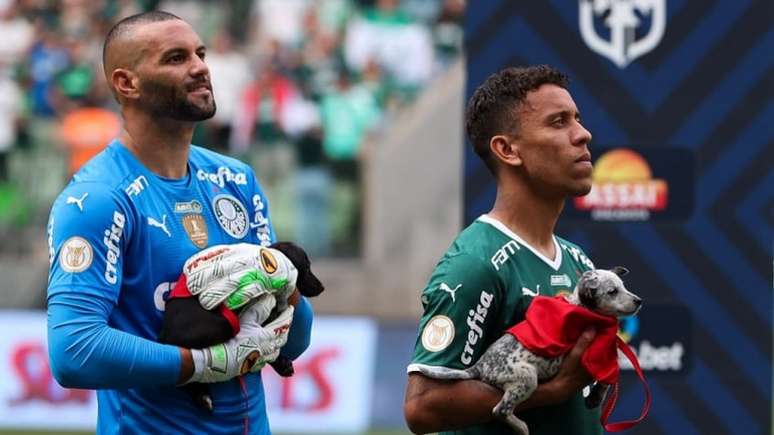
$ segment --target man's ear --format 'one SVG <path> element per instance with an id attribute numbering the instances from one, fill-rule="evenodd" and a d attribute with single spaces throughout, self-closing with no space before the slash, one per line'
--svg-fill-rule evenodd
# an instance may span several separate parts
<path id="1" fill-rule="evenodd" d="M 510 166 L 521 166 L 522 161 L 518 144 L 512 141 L 512 139 L 505 135 L 495 135 L 490 140 L 490 151 L 496 159 Z"/>
<path id="2" fill-rule="evenodd" d="M 131 71 L 121 68 L 116 68 L 111 75 L 111 85 L 119 98 L 126 99 L 135 99 L 139 96 L 138 81 L 136 75 Z"/>

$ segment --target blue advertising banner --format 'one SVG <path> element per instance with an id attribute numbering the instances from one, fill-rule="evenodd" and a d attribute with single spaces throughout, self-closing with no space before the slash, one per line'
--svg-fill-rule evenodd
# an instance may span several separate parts
<path id="1" fill-rule="evenodd" d="M 772 405 L 772 239 L 774 188 L 774 141 L 772 87 L 774 56 L 774 2 L 759 0 L 557 0 L 535 1 L 488 0 L 469 2 L 466 16 L 467 96 L 492 73 L 509 66 L 550 63 L 570 76 L 570 91 L 593 138 L 590 148 L 598 168 L 594 196 L 568 202 L 556 233 L 582 246 L 598 267 L 623 265 L 632 270 L 626 281 L 646 300 L 632 343 L 636 351 L 648 353 L 651 365 L 680 368 L 647 374 L 654 400 L 649 418 L 627 434 L 770 434 Z M 469 145 L 465 145 L 464 220 L 467 224 L 490 209 L 494 198 L 494 180 Z M 636 417 L 643 402 L 642 389 L 632 375 L 623 377 L 621 398 L 613 419 Z"/>

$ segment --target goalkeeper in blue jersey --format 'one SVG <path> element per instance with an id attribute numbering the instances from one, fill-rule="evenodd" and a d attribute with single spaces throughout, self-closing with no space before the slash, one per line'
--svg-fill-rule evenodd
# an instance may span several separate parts
<path id="1" fill-rule="evenodd" d="M 260 369 L 279 354 L 294 360 L 308 347 L 312 320 L 311 306 L 304 298 L 280 312 L 270 325 L 262 326 L 258 308 L 243 310 L 238 319 L 240 334 L 222 344 L 202 349 L 187 349 L 158 342 L 167 296 L 187 260 L 209 246 L 245 243 L 259 250 L 275 241 L 266 199 L 250 166 L 190 144 L 195 123 L 212 117 L 216 110 L 202 42 L 190 25 L 171 14 L 155 11 L 129 17 L 116 24 L 107 35 L 102 56 L 107 82 L 120 106 L 125 126 L 120 136 L 78 172 L 53 205 L 47 229 L 51 261 L 48 292 L 48 337 L 51 368 L 56 379 L 65 387 L 99 389 L 97 433 L 238 433 L 269 434 Z M 266 294 L 291 292 L 296 283 L 291 268 L 262 267 L 258 256 L 234 248 L 234 254 L 221 253 L 215 258 L 203 258 L 220 270 L 237 271 L 250 266 L 271 277 L 272 286 L 224 287 L 216 272 L 211 285 L 205 280 L 197 283 L 197 298 L 208 310 L 238 292 L 237 299 L 266 300 Z M 207 383 L 215 407 L 211 414 L 196 406 L 184 391 L 175 387 L 190 382 Z M 279 250 L 274 252 L 280 264 L 289 262 Z"/>

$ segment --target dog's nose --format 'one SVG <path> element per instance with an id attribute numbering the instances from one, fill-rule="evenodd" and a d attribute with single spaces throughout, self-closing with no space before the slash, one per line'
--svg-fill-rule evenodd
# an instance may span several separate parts
<path id="1" fill-rule="evenodd" d="M 634 301 L 635 305 L 638 307 L 640 307 L 642 303 L 642 299 L 640 298 L 636 298 Z"/>

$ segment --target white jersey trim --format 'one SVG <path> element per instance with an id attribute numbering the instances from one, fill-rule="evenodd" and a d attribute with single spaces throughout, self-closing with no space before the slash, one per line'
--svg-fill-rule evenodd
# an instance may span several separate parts
<path id="1" fill-rule="evenodd" d="M 525 241 L 500 221 L 488 215 L 482 214 L 477 220 L 491 225 L 503 233 L 531 251 L 536 256 L 548 265 L 555 270 L 559 269 L 562 263 L 562 250 L 556 238 L 553 234 L 552 238 L 555 248 L 556 255 L 553 260 L 549 259 Z"/>
<path id="2" fill-rule="evenodd" d="M 437 368 L 441 368 L 451 370 L 466 370 L 464 369 L 452 369 L 447 367 L 439 366 L 435 366 L 417 363 L 413 363 L 408 365 L 407 370 L 407 374 L 419 372 L 421 372 L 420 368 L 432 369 Z"/>

